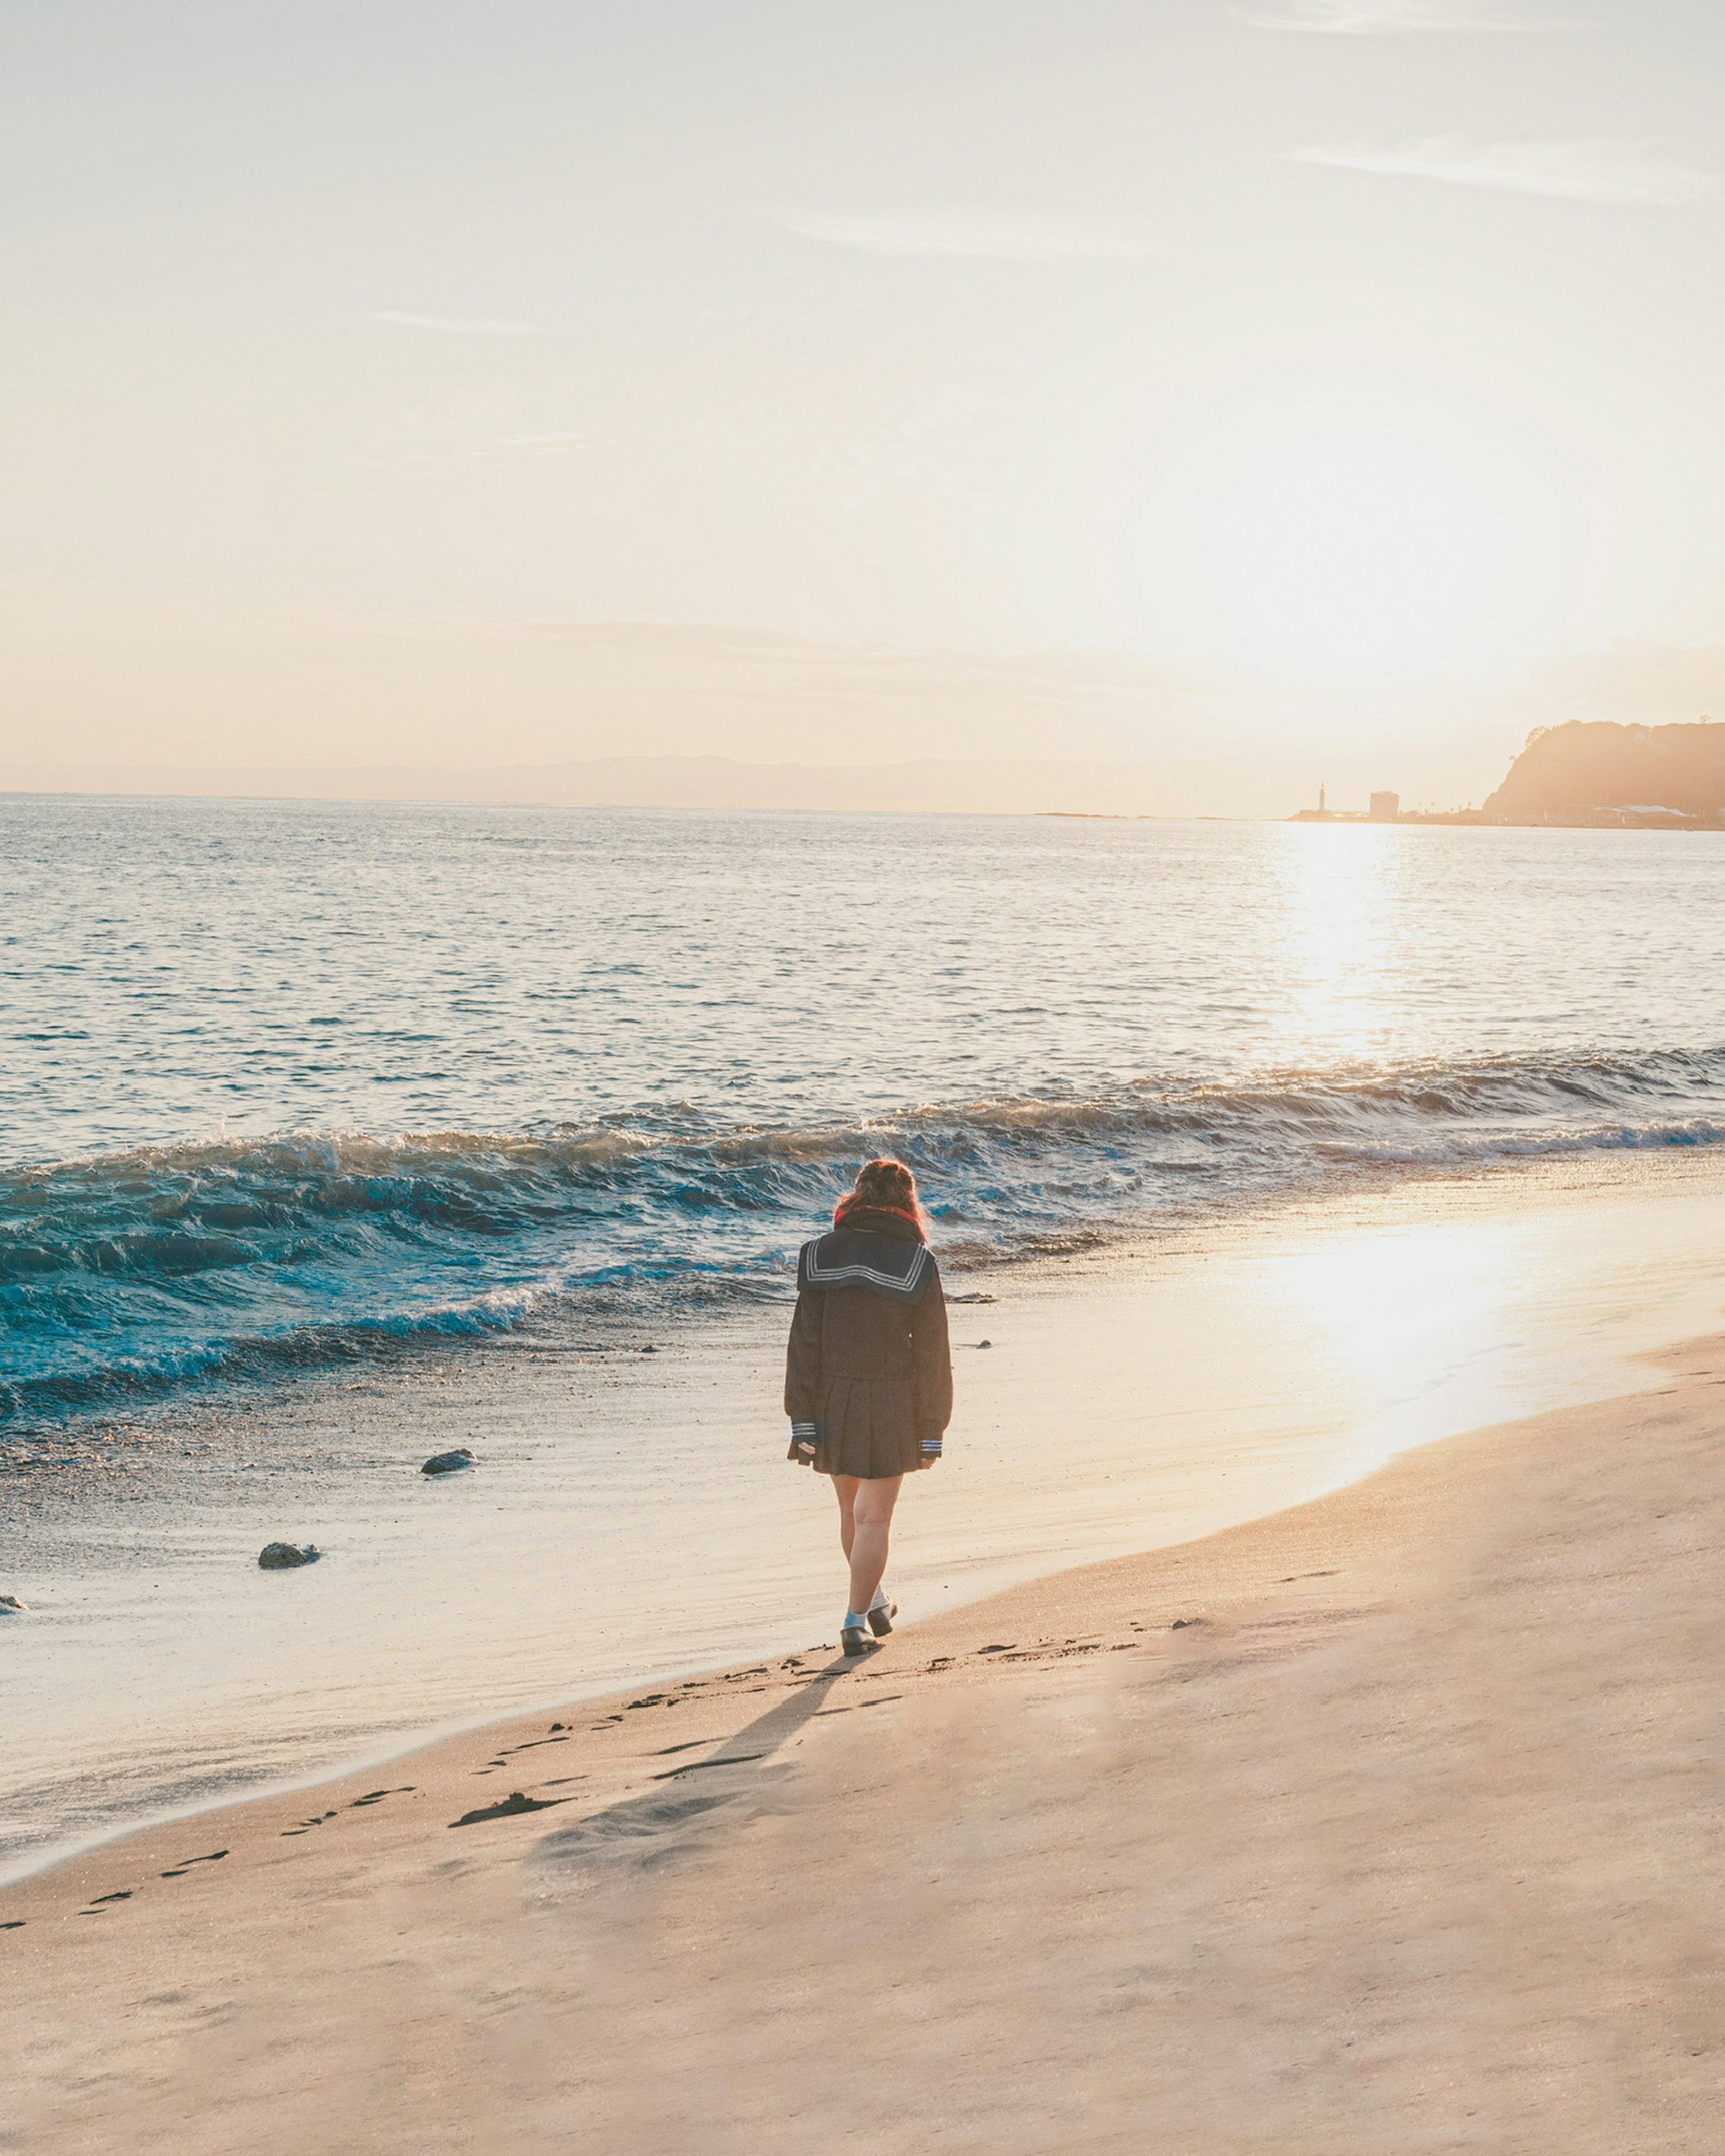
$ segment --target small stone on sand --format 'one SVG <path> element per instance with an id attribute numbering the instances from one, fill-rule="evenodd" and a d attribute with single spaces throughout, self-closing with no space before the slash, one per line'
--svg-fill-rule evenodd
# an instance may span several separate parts
<path id="1" fill-rule="evenodd" d="M 278 1541 L 266 1545 L 260 1553 L 257 1561 L 261 1568 L 291 1568 L 314 1563 L 321 1557 L 321 1552 L 313 1544 L 300 1546 Z"/>

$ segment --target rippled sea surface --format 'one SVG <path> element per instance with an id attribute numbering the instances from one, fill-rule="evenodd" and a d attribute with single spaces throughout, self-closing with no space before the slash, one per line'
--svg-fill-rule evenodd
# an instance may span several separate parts
<path id="1" fill-rule="evenodd" d="M 1709 1144 L 1725 1136 L 1725 835 L 1029 819 L 15 798 L 1 800 L 0 1408 L 22 1443 L 65 1417 L 363 1354 L 379 1344 L 535 1323 L 580 1325 L 665 1301 L 782 1292 L 787 1260 L 864 1154 L 892 1149 L 916 1165 L 952 1260 L 1368 1178 L 1582 1148 Z"/>

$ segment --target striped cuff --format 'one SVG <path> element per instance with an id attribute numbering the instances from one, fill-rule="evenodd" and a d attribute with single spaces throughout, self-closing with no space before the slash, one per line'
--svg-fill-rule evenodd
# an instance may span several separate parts
<path id="1" fill-rule="evenodd" d="M 788 1457 L 807 1465 L 814 1458 L 818 1443 L 818 1428 L 815 1421 L 793 1419 L 791 1425 L 791 1441 Z"/>
<path id="2" fill-rule="evenodd" d="M 791 1424 L 791 1433 L 793 1440 L 804 1440 L 814 1443 L 817 1437 L 817 1424 L 813 1420 L 793 1420 Z"/>
<path id="3" fill-rule="evenodd" d="M 940 1457 L 942 1450 L 942 1438 L 937 1437 L 925 1437 L 920 1440 L 921 1452 L 924 1457 Z"/>

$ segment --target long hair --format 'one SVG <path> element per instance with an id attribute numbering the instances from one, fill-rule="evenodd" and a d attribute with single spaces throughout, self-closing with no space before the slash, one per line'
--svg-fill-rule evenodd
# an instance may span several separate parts
<path id="1" fill-rule="evenodd" d="M 839 1201 L 834 1214 L 834 1226 L 842 1225 L 847 1214 L 863 1209 L 887 1210 L 910 1220 L 926 1240 L 931 1223 L 920 1202 L 915 1176 L 906 1165 L 891 1158 L 879 1158 L 865 1163 L 859 1171 L 854 1188 Z"/>

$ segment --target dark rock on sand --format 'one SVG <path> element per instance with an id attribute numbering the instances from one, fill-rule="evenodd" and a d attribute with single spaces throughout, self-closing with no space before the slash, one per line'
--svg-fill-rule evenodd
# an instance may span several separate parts
<path id="1" fill-rule="evenodd" d="M 458 1448 L 428 1458 L 423 1464 L 420 1471 L 424 1475 L 438 1476 L 457 1472 L 475 1465 L 474 1455 L 467 1448 Z"/>
<path id="2" fill-rule="evenodd" d="M 278 1541 L 266 1545 L 259 1556 L 258 1563 L 261 1568 L 291 1568 L 316 1562 L 322 1553 L 314 1544 L 300 1546 Z"/>

